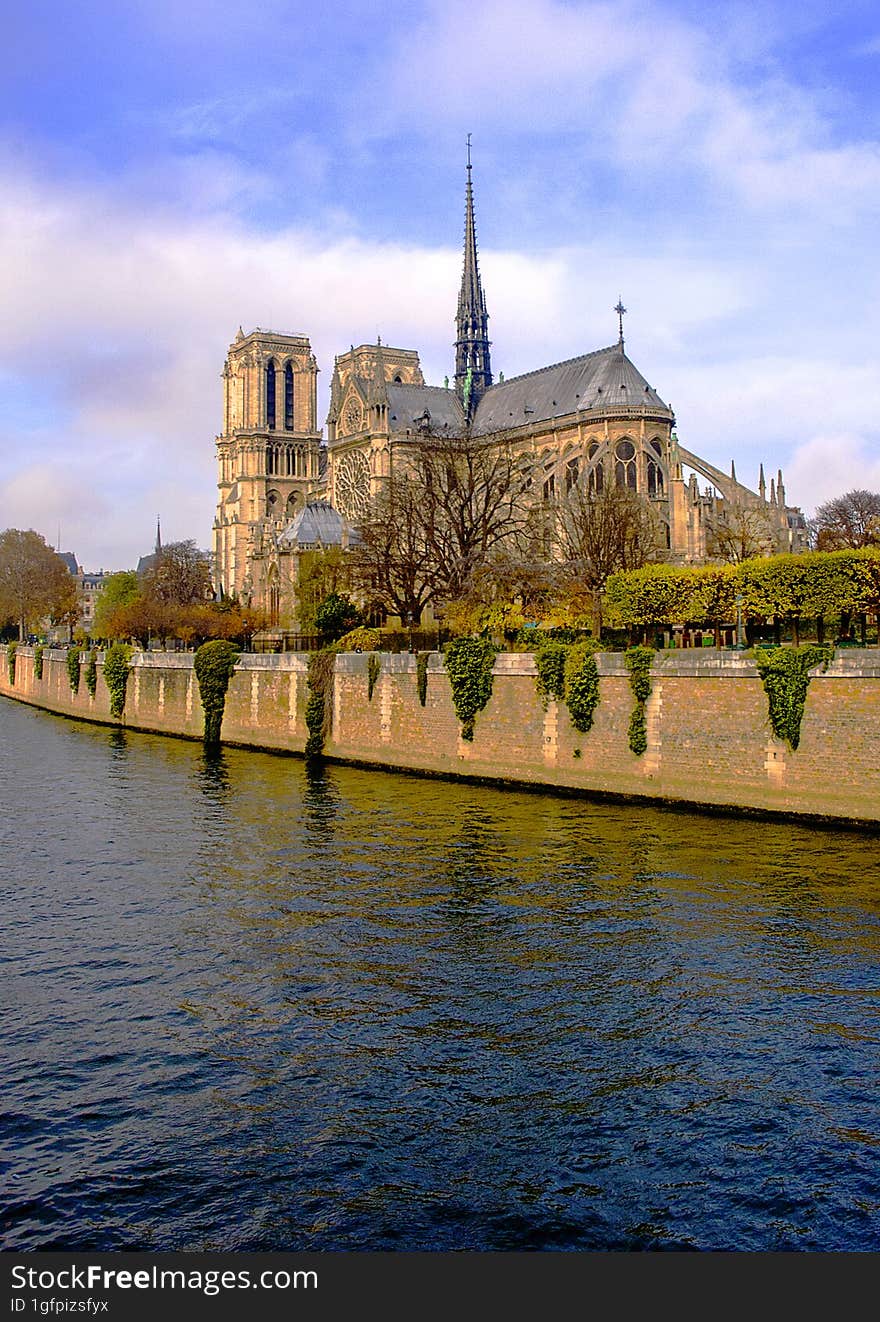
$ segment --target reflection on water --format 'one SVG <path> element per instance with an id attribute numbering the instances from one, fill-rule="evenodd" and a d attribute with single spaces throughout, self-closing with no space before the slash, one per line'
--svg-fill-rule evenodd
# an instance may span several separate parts
<path id="1" fill-rule="evenodd" d="M 880 1159 L 880 900 L 875 837 L 495 790 L 301 762 L 68 723 L 4 701 L 0 703 L 2 822 L 3 1151 L 0 1235 L 5 1248 L 121 1249 L 496 1248 L 877 1248 Z"/>

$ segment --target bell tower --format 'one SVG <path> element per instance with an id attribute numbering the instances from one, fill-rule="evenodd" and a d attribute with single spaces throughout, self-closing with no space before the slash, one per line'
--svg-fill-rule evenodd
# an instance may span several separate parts
<path id="1" fill-rule="evenodd" d="M 279 534 L 303 506 L 318 480 L 320 435 L 317 425 L 317 365 L 306 335 L 284 335 L 258 328 L 246 335 L 241 328 L 230 347 L 223 370 L 223 431 L 216 441 L 218 465 L 218 503 L 214 526 L 215 579 L 223 595 L 249 595 L 249 560 L 265 537 Z"/>

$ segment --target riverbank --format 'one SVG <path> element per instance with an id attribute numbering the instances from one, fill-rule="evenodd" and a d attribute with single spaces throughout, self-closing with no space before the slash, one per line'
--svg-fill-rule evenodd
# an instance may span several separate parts
<path id="1" fill-rule="evenodd" d="M 826 671 L 811 677 L 797 751 L 773 736 L 769 725 L 767 697 L 753 660 L 737 653 L 704 649 L 656 654 L 646 711 L 647 749 L 640 757 L 630 751 L 628 733 L 634 698 L 621 653 L 597 656 L 600 696 L 592 729 L 584 735 L 573 728 L 565 705 L 551 700 L 544 709 L 537 692 L 534 657 L 527 653 L 500 654 L 495 663 L 492 698 L 477 718 L 473 742 L 464 741 L 453 706 L 449 680 L 438 654 L 428 656 L 422 693 L 416 656 L 381 654 L 379 674 L 371 681 L 366 654 L 341 654 L 336 658 L 324 751 L 328 759 L 368 766 L 596 794 L 635 797 L 717 809 L 755 811 L 865 825 L 880 823 L 880 650 L 856 649 L 840 652 Z M 65 716 L 194 739 L 203 737 L 204 719 L 191 653 L 137 653 L 132 657 L 123 717 L 113 719 L 99 654 L 95 692 L 90 694 L 82 676 L 78 691 L 72 692 L 64 650 L 44 650 L 39 678 L 32 647 L 17 648 L 13 683 L 6 664 L 0 665 L 0 693 Z M 303 756 L 309 734 L 306 723 L 308 657 L 291 654 L 241 656 L 230 681 L 222 728 L 223 743 Z"/>

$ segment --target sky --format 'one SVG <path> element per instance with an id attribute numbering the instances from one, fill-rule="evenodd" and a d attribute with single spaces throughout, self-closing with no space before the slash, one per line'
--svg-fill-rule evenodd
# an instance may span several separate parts
<path id="1" fill-rule="evenodd" d="M 159 515 L 164 541 L 192 539 L 208 549 L 216 498 L 215 439 L 221 423 L 221 367 L 238 326 L 308 334 L 319 363 L 319 417 L 324 418 L 334 355 L 380 335 L 386 344 L 418 350 L 430 384 L 451 373 L 463 226 L 466 134 L 472 134 L 477 227 L 495 370 L 509 377 L 615 342 L 617 297 L 624 298 L 627 354 L 675 411 L 681 444 L 755 487 L 759 464 L 784 471 L 787 500 L 805 510 L 856 486 L 880 491 L 880 15 L 875 0 L 628 3 L 624 0 L 346 0 L 306 6 L 286 0 L 77 0 L 36 0 L 7 9 L 0 120 L 0 527 L 33 527 L 90 570 L 131 568 L 152 547 Z"/>

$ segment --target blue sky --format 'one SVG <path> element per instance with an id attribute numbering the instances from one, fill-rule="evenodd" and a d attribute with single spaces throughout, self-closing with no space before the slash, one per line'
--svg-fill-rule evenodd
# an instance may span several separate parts
<path id="1" fill-rule="evenodd" d="M 806 509 L 855 485 L 880 489 L 880 17 L 875 3 L 723 3 L 532 0 L 300 4 L 270 0 L 247 7 L 222 0 L 80 0 L 75 7 L 35 0 L 5 16 L 6 62 L 0 96 L 0 391 L 0 526 L 33 526 L 92 568 L 129 567 L 151 543 L 158 512 L 167 540 L 190 537 L 208 547 L 215 499 L 214 440 L 221 418 L 220 368 L 238 324 L 310 334 L 320 366 L 322 416 L 335 353 L 374 337 L 420 351 L 427 379 L 438 383 L 450 369 L 463 211 L 464 139 L 473 133 L 478 232 L 496 367 L 510 376 L 601 346 L 615 339 L 614 302 L 623 294 L 629 356 L 676 411 L 682 443 L 754 485 L 758 464 L 784 469 L 788 498 Z"/>

